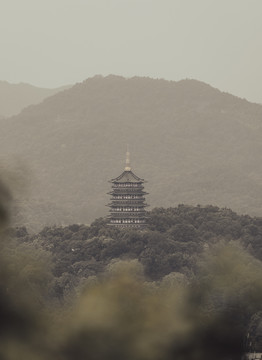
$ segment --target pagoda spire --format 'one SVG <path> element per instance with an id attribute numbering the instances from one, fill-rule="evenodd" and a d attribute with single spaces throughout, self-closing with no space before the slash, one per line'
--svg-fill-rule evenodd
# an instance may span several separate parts
<path id="1" fill-rule="evenodd" d="M 126 161 L 125 171 L 131 171 L 130 162 L 130 156 L 129 147 L 127 143 Z"/>

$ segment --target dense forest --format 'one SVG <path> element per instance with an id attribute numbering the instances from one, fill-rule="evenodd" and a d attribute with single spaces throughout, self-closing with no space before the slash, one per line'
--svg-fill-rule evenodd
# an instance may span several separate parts
<path id="1" fill-rule="evenodd" d="M 191 278 L 196 273 L 196 264 L 201 254 L 212 245 L 216 244 L 221 241 L 228 242 L 236 242 L 256 258 L 262 261 L 262 218 L 253 218 L 249 216 L 238 215 L 229 209 L 222 209 L 212 206 L 192 206 L 180 205 L 175 208 L 156 208 L 149 213 L 148 228 L 143 230 L 126 229 L 122 230 L 108 226 L 105 218 L 96 219 L 90 226 L 76 224 L 64 227 L 45 227 L 39 234 L 29 235 L 25 227 L 12 229 L 13 237 L 22 245 L 33 246 L 49 253 L 54 264 L 53 275 L 57 278 L 70 279 L 74 284 L 81 279 L 100 274 L 113 259 L 137 259 L 142 265 L 148 278 L 152 281 L 156 281 L 173 272 L 183 274 L 185 278 Z"/>
<path id="2" fill-rule="evenodd" d="M 96 219 L 90 226 L 75 224 L 64 227 L 46 227 L 36 235 L 29 234 L 25 227 L 7 228 L 4 233 L 6 240 L 2 252 L 3 263 L 9 277 L 8 297 L 21 297 L 20 303 L 12 299 L 18 308 L 16 316 L 29 317 L 33 330 L 36 313 L 41 331 L 55 331 L 60 326 L 67 328 L 58 337 L 53 335 L 54 348 L 47 342 L 43 347 L 50 359 L 58 351 L 61 359 L 121 359 L 211 359 L 239 359 L 243 351 L 262 349 L 261 323 L 262 283 L 262 219 L 237 214 L 230 209 L 211 206 L 192 206 L 180 205 L 173 208 L 156 208 L 148 213 L 148 228 L 143 230 L 125 229 L 121 230 L 108 226 L 105 218 Z M 39 312 L 48 319 L 47 329 L 43 330 L 39 316 Z M 27 312 L 20 313 L 21 302 Z M 35 346 L 31 333 L 29 337 Z M 249 339 L 245 340 L 248 333 Z"/>

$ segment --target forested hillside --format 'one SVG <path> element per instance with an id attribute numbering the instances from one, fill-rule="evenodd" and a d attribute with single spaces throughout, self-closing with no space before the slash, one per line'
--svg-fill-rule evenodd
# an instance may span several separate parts
<path id="1" fill-rule="evenodd" d="M 259 165 L 262 151 L 261 135 L 262 129 L 262 106 L 247 101 L 219 91 L 206 84 L 193 80 L 184 80 L 178 82 L 135 77 L 130 79 L 114 76 L 103 77 L 95 76 L 67 90 L 48 98 L 40 104 L 27 108 L 18 116 L 0 121 L 1 128 L 0 139 L 1 164 L 19 163 L 19 170 L 11 170 L 12 179 L 17 178 L 26 184 L 26 191 L 19 191 L 14 195 L 16 202 L 17 224 L 27 224 L 28 229 L 40 230 L 43 225 L 79 223 L 90 224 L 95 218 L 106 215 L 109 189 L 108 180 L 119 175 L 123 169 L 127 142 L 130 148 L 132 168 L 137 175 L 147 180 L 146 189 L 149 193 L 148 202 L 152 207 L 159 206 L 167 207 L 184 203 L 193 205 L 202 204 L 211 204 L 224 207 L 229 207 L 238 212 L 261 216 L 262 180 L 262 171 Z"/>
<path id="2" fill-rule="evenodd" d="M 197 274 L 197 264 L 204 252 L 214 245 L 220 242 L 225 243 L 232 242 L 237 244 L 257 259 L 262 261 L 262 218 L 256 218 L 238 215 L 229 209 L 222 209 L 213 206 L 197 207 L 181 205 L 176 208 L 156 208 L 149 213 L 149 224 L 147 229 L 138 231 L 130 229 L 121 230 L 107 225 L 107 220 L 102 218 L 96 220 L 89 226 L 76 224 L 63 227 L 46 227 L 38 234 L 30 235 L 24 226 L 12 231 L 13 236 L 21 246 L 27 245 L 31 247 L 39 248 L 48 253 L 53 263 L 53 274 L 56 279 L 56 288 L 60 296 L 67 287 L 73 289 L 83 279 L 103 273 L 111 261 L 137 259 L 143 267 L 147 278 L 152 281 L 157 281 L 168 275 L 173 274 L 184 281 L 192 279 Z"/>
<path id="3" fill-rule="evenodd" d="M 156 208 L 150 212 L 148 228 L 140 231 L 129 229 L 121 230 L 107 226 L 104 218 L 97 219 L 90 226 L 74 224 L 66 227 L 47 227 L 37 234 L 29 235 L 25 227 L 6 229 L 4 247 L 2 231 L 0 286 L 2 290 L 0 308 L 6 314 L 3 321 L 5 339 L 12 342 L 14 351 L 21 353 L 27 358 L 31 354 L 38 359 L 39 347 L 41 343 L 41 359 L 114 359 L 154 359 L 209 360 L 240 359 L 244 351 L 261 351 L 262 252 L 262 219 L 239 215 L 229 209 L 212 206 L 198 207 L 181 205 L 174 208 Z M 9 354 L 9 348 L 5 346 L 0 349 L 0 354 Z M 23 333 L 23 349 L 19 345 Z"/>

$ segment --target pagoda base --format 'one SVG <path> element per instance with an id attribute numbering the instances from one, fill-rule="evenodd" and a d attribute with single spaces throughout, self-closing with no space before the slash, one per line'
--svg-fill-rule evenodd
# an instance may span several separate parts
<path id="1" fill-rule="evenodd" d="M 139 229 L 147 227 L 147 224 L 124 224 L 118 223 L 120 224 L 114 223 L 109 223 L 106 225 L 110 226 L 113 226 L 117 228 L 134 228 Z"/>

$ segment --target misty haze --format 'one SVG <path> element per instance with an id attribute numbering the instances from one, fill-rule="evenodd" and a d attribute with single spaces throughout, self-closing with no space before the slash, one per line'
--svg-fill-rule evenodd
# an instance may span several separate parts
<path id="1" fill-rule="evenodd" d="M 130 144 L 132 167 L 138 175 L 148 180 L 149 203 L 154 206 L 169 207 L 183 203 L 193 205 L 204 205 L 209 204 L 230 208 L 243 214 L 261 216 L 262 174 L 259 164 L 262 151 L 261 140 L 262 125 L 261 127 L 262 106 L 251 103 L 220 91 L 199 81 L 187 80 L 173 82 L 136 77 L 128 80 L 114 75 L 106 77 L 96 76 L 48 98 L 38 105 L 30 106 L 14 117 L 2 120 L 2 130 L 0 134 L 0 147 L 3 161 L 12 163 L 14 157 L 30 170 L 33 180 L 25 193 L 18 194 L 16 225 L 24 225 L 33 230 L 40 230 L 44 225 L 80 223 L 90 224 L 95 218 L 107 215 L 106 204 L 108 200 L 106 194 L 109 189 L 108 180 L 117 176 L 124 167 L 126 144 Z M 27 174 L 18 174 L 24 169 L 20 166 L 17 177 L 21 178 Z"/>
<path id="2" fill-rule="evenodd" d="M 0 360 L 262 360 L 262 169 L 261 165 L 262 143 L 261 1 L 234 0 L 230 1 L 131 0 L 63 1 L 3 0 L 0 25 L 1 62 L 0 79 Z"/>

